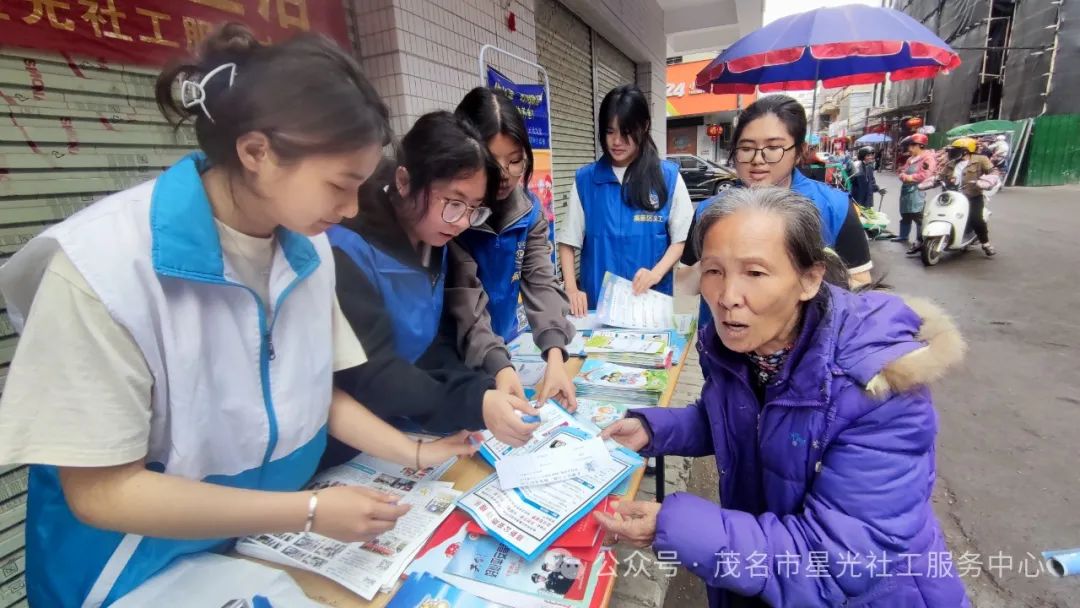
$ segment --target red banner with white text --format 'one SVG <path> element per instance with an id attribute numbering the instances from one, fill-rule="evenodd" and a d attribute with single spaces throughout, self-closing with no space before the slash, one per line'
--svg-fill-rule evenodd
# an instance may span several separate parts
<path id="1" fill-rule="evenodd" d="M 0 0 L 0 44 L 87 56 L 95 59 L 125 63 L 159 65 L 191 52 L 216 25 L 230 21 L 240 22 L 250 27 L 259 39 L 267 42 L 287 39 L 300 32 L 311 31 L 326 34 L 344 48 L 349 48 L 345 10 L 341 0 Z"/>

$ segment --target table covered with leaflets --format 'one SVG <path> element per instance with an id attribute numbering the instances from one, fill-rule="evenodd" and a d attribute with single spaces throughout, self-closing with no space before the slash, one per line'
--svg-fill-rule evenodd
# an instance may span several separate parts
<path id="1" fill-rule="evenodd" d="M 359 460 L 345 465 L 344 477 L 317 476 L 314 487 L 353 482 L 398 492 L 413 508 L 392 531 L 369 543 L 348 545 L 327 539 L 317 542 L 301 535 L 261 536 L 242 540 L 236 548 L 247 557 L 287 572 L 310 599 L 329 606 L 353 608 L 480 607 L 606 608 L 615 584 L 615 560 L 592 513 L 597 510 L 613 511 L 612 502 L 635 497 L 645 473 L 644 460 L 626 449 L 598 439 L 599 432 L 634 407 L 668 406 L 692 343 L 694 320 L 686 316 L 670 322 L 645 319 L 657 311 L 675 318 L 669 296 L 653 293 L 654 303 L 643 297 L 626 299 L 630 283 L 609 275 L 597 313 L 574 321 L 579 330 L 565 365 L 577 388 L 579 408 L 572 416 L 552 401 L 540 408 L 542 421 L 531 443 L 514 450 L 489 436 L 479 454 L 422 472 L 385 463 Z M 526 332 L 509 346 L 525 387 L 542 377 L 544 364 Z M 560 475 L 559 461 L 568 457 L 581 464 L 572 474 Z M 663 497 L 662 459 L 656 463 L 658 499 Z M 614 309 L 632 315 L 624 319 L 604 312 Z"/>

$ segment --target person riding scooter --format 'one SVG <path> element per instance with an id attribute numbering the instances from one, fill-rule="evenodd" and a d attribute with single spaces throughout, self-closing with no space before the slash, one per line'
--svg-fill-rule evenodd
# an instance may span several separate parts
<path id="1" fill-rule="evenodd" d="M 900 234 L 894 240 L 899 242 L 908 243 L 912 225 L 915 225 L 914 240 L 907 252 L 908 256 L 917 254 L 921 247 L 921 227 L 926 195 L 919 189 L 918 185 L 936 174 L 937 164 L 934 152 L 927 149 L 928 137 L 920 132 L 903 139 L 899 145 L 907 151 L 907 160 L 900 174 L 901 187 L 900 196 Z"/>
<path id="2" fill-rule="evenodd" d="M 983 155 L 976 154 L 977 143 L 974 138 L 962 137 L 952 141 L 947 150 L 947 159 L 939 171 L 938 178 L 948 185 L 956 187 L 968 198 L 970 207 L 969 220 L 970 227 L 974 230 L 985 254 L 989 256 L 995 255 L 996 251 L 990 242 L 987 224 L 984 217 L 985 196 L 984 191 L 987 187 L 979 183 L 982 178 L 994 174 L 995 169 L 989 158 Z"/>
<path id="3" fill-rule="evenodd" d="M 851 178 L 851 198 L 862 207 L 867 208 L 873 207 L 873 195 L 880 192 L 885 195 L 886 191 L 877 185 L 874 171 L 875 157 L 875 150 L 869 146 L 864 146 L 857 151 L 857 158 Z"/>

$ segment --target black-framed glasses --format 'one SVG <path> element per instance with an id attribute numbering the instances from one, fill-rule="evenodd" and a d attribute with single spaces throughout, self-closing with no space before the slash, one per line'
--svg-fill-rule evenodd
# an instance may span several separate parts
<path id="1" fill-rule="evenodd" d="M 480 226 L 491 216 L 491 209 L 483 206 L 471 207 L 464 202 L 456 199 L 443 198 L 443 207 L 441 216 L 444 221 L 450 224 L 456 223 L 464 217 L 468 216 L 469 225 L 475 227 Z"/>
<path id="2" fill-rule="evenodd" d="M 795 148 L 798 144 L 793 144 L 787 147 L 781 146 L 768 146 L 759 148 L 750 146 L 738 146 L 735 150 L 735 160 L 740 163 L 752 163 L 760 153 L 764 162 L 770 164 L 775 164 L 780 162 L 787 152 Z"/>
<path id="3" fill-rule="evenodd" d="M 504 171 L 509 177 L 521 177 L 524 173 L 526 168 L 527 160 L 523 158 L 515 161 L 511 161 L 505 165 L 500 162 L 496 161 L 502 171 Z"/>

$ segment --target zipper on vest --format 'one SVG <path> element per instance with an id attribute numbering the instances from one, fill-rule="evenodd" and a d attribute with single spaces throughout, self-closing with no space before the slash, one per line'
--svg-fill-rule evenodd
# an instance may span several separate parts
<path id="1" fill-rule="evenodd" d="M 269 328 L 264 335 L 268 348 L 268 357 L 271 361 L 275 360 L 276 356 L 272 339 L 272 332 Z"/>

